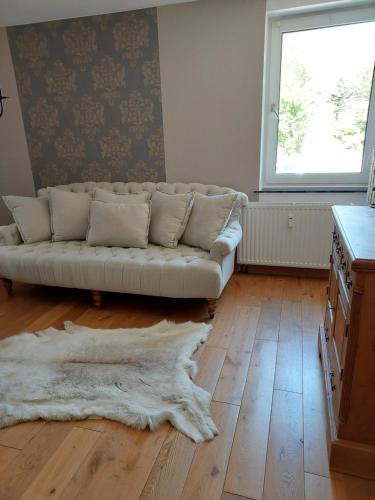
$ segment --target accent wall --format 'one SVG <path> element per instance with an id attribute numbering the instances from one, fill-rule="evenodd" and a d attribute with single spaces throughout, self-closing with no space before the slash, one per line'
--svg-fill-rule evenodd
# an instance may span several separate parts
<path id="1" fill-rule="evenodd" d="M 44 186 L 93 180 L 100 181 L 165 181 L 164 147 L 159 60 L 158 27 L 155 8 L 120 13 L 12 27 L 7 29 L 21 105 L 32 171 L 36 188 Z"/>

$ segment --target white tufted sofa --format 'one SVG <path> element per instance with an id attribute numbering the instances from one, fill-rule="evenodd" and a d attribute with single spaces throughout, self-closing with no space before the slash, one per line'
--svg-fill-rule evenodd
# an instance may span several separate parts
<path id="1" fill-rule="evenodd" d="M 52 242 L 48 241 L 31 244 L 23 244 L 15 224 L 0 227 L 0 275 L 10 294 L 12 289 L 12 280 L 30 283 L 92 290 L 96 305 L 101 305 L 101 291 L 108 291 L 180 298 L 207 298 L 210 318 L 214 313 L 216 301 L 233 272 L 235 255 L 235 250 L 242 237 L 242 232 L 239 220 L 241 209 L 247 202 L 246 194 L 240 193 L 226 228 L 214 243 L 210 252 L 180 244 L 174 249 L 149 244 L 147 249 L 107 247 L 90 247 L 83 241 Z M 136 193 L 143 191 L 153 192 L 157 189 L 165 193 L 182 193 L 193 191 L 209 195 L 232 193 L 232 189 L 210 185 L 174 183 L 106 183 L 86 182 L 55 187 L 74 192 L 91 192 L 96 186 L 119 194 Z M 47 195 L 46 189 L 39 189 L 38 196 Z"/>

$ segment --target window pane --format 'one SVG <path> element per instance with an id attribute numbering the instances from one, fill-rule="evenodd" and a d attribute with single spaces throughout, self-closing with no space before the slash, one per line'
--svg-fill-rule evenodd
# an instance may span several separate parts
<path id="1" fill-rule="evenodd" d="M 276 169 L 276 173 L 328 173 L 361 172 L 363 149 L 375 56 L 375 22 L 364 23 L 283 33 L 279 112 L 278 140 Z"/>

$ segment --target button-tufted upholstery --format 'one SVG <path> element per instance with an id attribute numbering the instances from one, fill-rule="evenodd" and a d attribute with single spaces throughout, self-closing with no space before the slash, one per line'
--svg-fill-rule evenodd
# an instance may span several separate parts
<path id="1" fill-rule="evenodd" d="M 76 288 L 99 290 L 172 297 L 206 297 L 215 298 L 219 296 L 224 285 L 220 264 L 209 258 L 209 253 L 203 250 L 180 245 L 175 249 L 166 248 L 150 244 L 147 249 L 92 247 L 81 241 L 71 241 L 69 242 L 43 242 L 25 245 L 0 246 L 0 276 L 29 283 Z"/>
<path id="2" fill-rule="evenodd" d="M 104 182 L 84 182 L 55 186 L 56 188 L 66 190 L 73 192 L 91 192 L 97 187 L 119 194 L 136 194 L 145 191 L 152 193 L 156 190 L 169 194 L 175 194 L 191 192 L 198 192 L 207 195 L 217 195 L 237 192 L 230 188 L 222 187 L 214 185 L 206 185 L 198 183 L 168 183 L 162 182 L 158 183 L 146 182 L 142 183 L 132 182 L 116 182 L 112 183 Z M 239 220 L 241 209 L 248 201 L 247 196 L 243 193 L 238 193 L 237 203 L 232 213 L 231 220 Z M 38 196 L 47 196 L 47 188 L 42 188 L 37 191 Z"/>
<path id="3" fill-rule="evenodd" d="M 247 202 L 246 194 L 238 193 L 237 202 L 226 228 L 214 243 L 210 252 L 180 244 L 177 248 L 173 249 L 150 244 L 147 249 L 92 247 L 82 241 L 54 242 L 43 242 L 31 244 L 20 244 L 20 236 L 15 225 L 0 227 L 0 277 L 31 283 L 66 287 L 170 297 L 184 297 L 218 298 L 233 271 L 235 250 L 242 236 L 239 220 L 241 209 Z M 178 193 L 197 192 L 208 195 L 216 195 L 236 192 L 234 190 L 213 185 L 174 183 L 104 183 L 88 182 L 57 186 L 57 188 L 74 192 L 92 192 L 96 186 L 118 194 L 131 194 L 146 191 L 152 193 L 156 190 L 171 194 Z M 45 196 L 48 191 L 44 188 L 38 190 L 38 196 Z"/>
<path id="4" fill-rule="evenodd" d="M 144 191 L 152 193 L 156 190 L 169 194 L 184 193 L 193 191 L 208 195 L 214 195 L 230 193 L 234 193 L 234 189 L 211 185 L 206 185 L 198 183 L 168 183 L 162 182 L 158 183 L 146 182 L 142 183 L 132 182 L 116 182 L 112 183 L 104 182 L 85 182 L 81 183 L 77 183 L 54 186 L 57 188 L 74 192 L 92 192 L 96 187 L 120 194 L 135 194 Z M 42 196 L 47 194 L 47 188 L 42 188 L 38 190 L 38 196 Z M 243 193 L 240 194 L 246 197 Z"/>

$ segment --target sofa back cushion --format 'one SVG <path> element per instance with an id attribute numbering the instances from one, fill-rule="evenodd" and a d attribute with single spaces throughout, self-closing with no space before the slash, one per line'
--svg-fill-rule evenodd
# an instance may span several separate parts
<path id="1" fill-rule="evenodd" d="M 152 197 L 151 204 L 151 217 L 149 239 L 151 242 L 169 248 L 176 248 L 181 237 L 186 227 L 193 204 L 194 197 L 194 193 L 178 194 L 167 194 L 157 191 L 155 191 Z"/>
<path id="2" fill-rule="evenodd" d="M 183 183 L 179 182 L 175 183 L 158 182 L 160 183 L 148 182 L 141 183 L 133 182 L 84 182 L 55 186 L 59 189 L 73 192 L 82 193 L 86 192 L 91 193 L 96 187 L 117 194 L 138 194 L 146 191 L 153 194 L 156 190 L 167 194 L 183 194 L 193 192 L 212 196 L 224 194 L 238 194 L 228 224 L 235 220 L 239 221 L 242 207 L 246 205 L 248 200 L 247 195 L 227 187 L 222 187 L 215 185 L 196 183 Z M 47 191 L 46 187 L 38 190 L 38 196 L 45 196 Z"/>
<path id="3" fill-rule="evenodd" d="M 13 196 L 3 196 L 2 198 L 5 204 L 12 214 L 15 222 L 20 233 L 24 243 L 32 243 L 49 240 L 51 239 L 51 235 L 50 216 L 48 198 L 44 197 L 35 197 Z"/>
<path id="4" fill-rule="evenodd" d="M 208 196 L 196 193 L 192 209 L 189 220 L 182 238 L 182 243 L 195 247 L 199 247 L 206 250 L 210 250 L 214 242 L 225 227 L 230 217 L 236 200 L 237 194 L 226 194 L 214 196 Z"/>
<path id="5" fill-rule="evenodd" d="M 52 237 L 53 241 L 78 240 L 85 240 L 89 221 L 89 209 L 91 198 L 90 194 L 86 193 L 74 193 L 54 188 L 49 188 L 48 192 L 51 216 L 51 221 Z"/>
<path id="6" fill-rule="evenodd" d="M 90 217 L 89 228 L 87 234 L 87 243 L 92 246 L 108 246 L 138 248 L 146 248 L 148 244 L 148 236 L 150 217 L 150 203 L 112 203 L 97 201 L 92 201 L 90 208 Z"/>
<path id="7" fill-rule="evenodd" d="M 114 193 L 104 189 L 99 188 L 95 188 L 93 192 L 93 200 L 112 203 L 145 203 L 151 200 L 151 193 L 145 191 L 141 193 L 133 194 L 120 194 Z"/>

